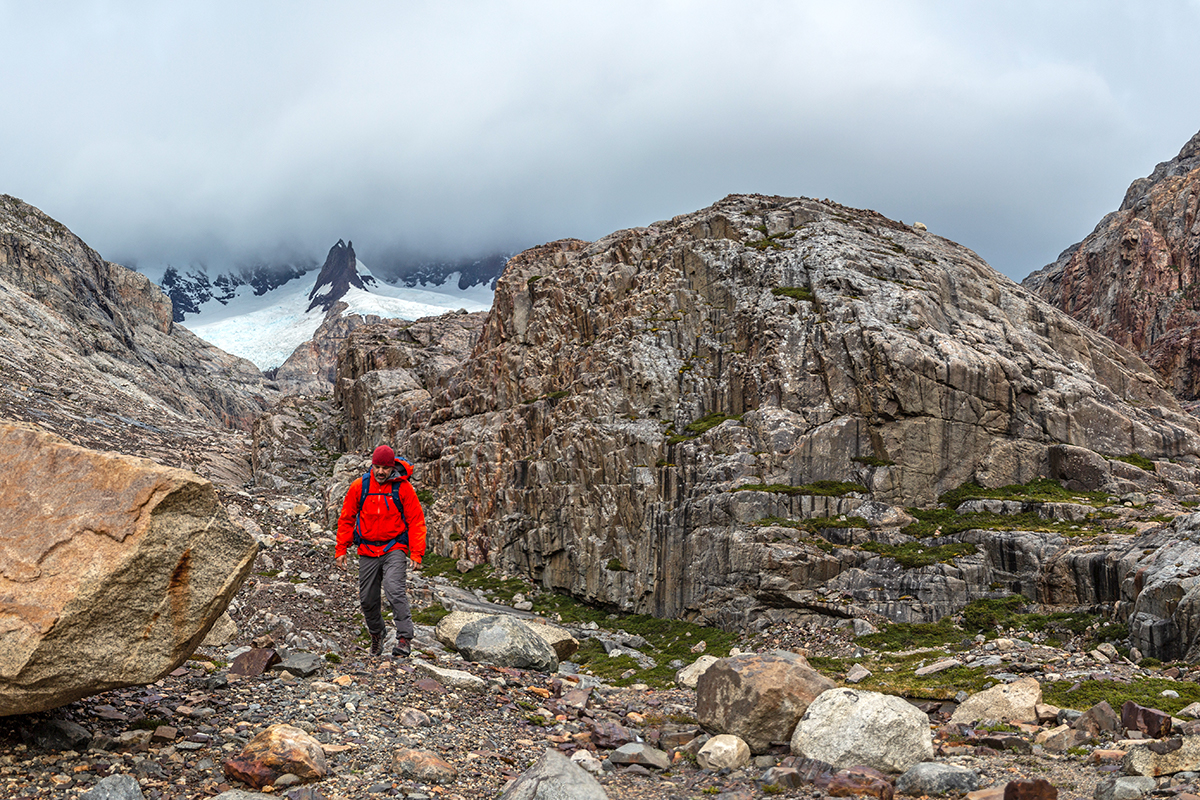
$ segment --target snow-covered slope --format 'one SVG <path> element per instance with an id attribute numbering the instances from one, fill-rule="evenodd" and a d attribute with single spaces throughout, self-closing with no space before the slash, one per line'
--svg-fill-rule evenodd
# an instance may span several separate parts
<path id="1" fill-rule="evenodd" d="M 197 335 L 228 352 L 246 358 L 264 370 L 275 368 L 282 364 L 298 346 L 310 340 L 325 317 L 325 311 L 318 307 L 308 311 L 310 292 L 314 284 L 311 280 L 292 280 L 283 286 L 260 296 L 255 295 L 249 286 L 238 287 L 236 295 L 225 303 L 213 300 L 201 306 L 199 314 L 189 315 L 184 325 Z M 413 320 L 457 310 L 483 311 L 491 308 L 493 293 L 489 285 L 476 285 L 460 291 L 456 274 L 448 277 L 442 286 L 414 288 L 392 286 L 376 279 L 370 292 L 351 286 L 342 298 L 349 306 L 347 313 Z M 360 260 L 356 267 L 361 276 L 374 278 Z"/>

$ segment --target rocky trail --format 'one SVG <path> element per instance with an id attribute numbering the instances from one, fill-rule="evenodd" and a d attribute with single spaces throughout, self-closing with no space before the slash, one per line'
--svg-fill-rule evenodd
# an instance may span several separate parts
<path id="1" fill-rule="evenodd" d="M 0 795 L 12 798 L 83 797 L 106 777 L 129 774 L 138 782 L 127 797 L 200 798 L 249 788 L 227 776 L 223 765 L 260 731 L 281 722 L 307 732 L 321 743 L 329 775 L 309 784 L 288 775 L 263 791 L 295 798 L 410 797 L 480 798 L 497 796 L 549 748 L 593 770 L 610 798 L 815 797 L 832 793 L 827 765 L 791 753 L 784 741 L 732 769 L 696 758 L 709 735 L 698 721 L 695 688 L 637 683 L 649 670 L 605 671 L 602 660 L 661 655 L 622 630 L 625 618 L 600 614 L 606 624 L 562 622 L 590 655 L 586 667 L 566 662 L 553 674 L 467 662 L 437 639 L 433 623 L 444 609 L 528 608 L 538 593 L 533 584 L 497 575 L 487 588 L 460 588 L 485 567 L 460 576 L 450 560 L 431 557 L 427 569 L 410 577 L 418 633 L 410 659 L 369 656 L 357 606 L 355 577 L 337 570 L 331 558 L 333 538 L 316 498 L 223 484 L 218 491 L 232 519 L 261 543 L 254 569 L 228 610 L 238 630 L 226 644 L 207 643 L 183 666 L 153 685 L 109 691 L 42 714 L 0 718 Z M 1062 797 L 1093 797 L 1098 783 L 1121 773 L 1120 758 L 1109 751 L 1127 732 L 1114 730 L 1070 739 L 1043 741 L 1060 720 L 1049 702 L 1077 694 L 1079 712 L 1107 697 L 1115 709 L 1130 693 L 1176 712 L 1200 694 L 1199 671 L 1132 664 L 1109 644 L 1096 649 L 1099 617 L 1076 633 L 1060 626 L 974 635 L 942 624 L 944 642 L 911 647 L 888 634 L 927 635 L 935 626 L 894 626 L 878 633 L 871 624 L 782 624 L 736 638 L 710 628 L 719 657 L 731 651 L 764 654 L 781 649 L 803 654 L 816 669 L 839 685 L 908 696 L 929 718 L 937 761 L 975 773 L 982 790 L 1020 779 L 1047 778 Z M 990 719 L 979 727 L 951 723 L 953 711 L 968 694 L 1033 677 L 1046 693 L 1041 724 Z M 152 456 L 206 446 L 180 431 L 128 441 Z M 285 657 L 281 667 L 242 676 L 237 656 L 270 648 Z M 1196 774 L 1186 772 L 1152 781 L 1155 792 L 1165 795 L 1196 791 Z M 587 642 L 607 639 L 626 642 L 606 657 L 587 650 Z M 861 790 L 877 797 L 893 792 L 892 777 Z M 221 437 L 236 455 L 237 437 Z"/>

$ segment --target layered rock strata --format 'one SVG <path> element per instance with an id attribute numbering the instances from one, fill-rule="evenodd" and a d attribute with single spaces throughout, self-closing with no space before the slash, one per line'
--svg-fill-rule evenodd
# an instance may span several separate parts
<path id="1" fill-rule="evenodd" d="M 1200 132 L 1185 145 L 1175 159 L 1158 164 L 1152 174 L 1132 182 L 1119 209 L 1105 216 L 1083 241 L 1065 250 L 1054 263 L 1027 277 L 1022 283 L 1030 290 L 1079 321 L 1140 354 L 1166 381 L 1179 398 L 1200 400 L 1200 288 Z"/>
<path id="2" fill-rule="evenodd" d="M 1063 442 L 1095 454 L 1138 454 L 1196 464 L 1200 429 L 1139 358 L 1032 297 L 960 245 L 869 212 L 807 199 L 733 195 L 708 209 L 594 242 L 565 241 L 534 248 L 512 259 L 497 286 L 494 307 L 464 365 L 424 375 L 370 356 L 388 343 L 352 333 L 339 364 L 338 400 L 347 414 L 348 448 L 363 453 L 385 438 L 418 464 L 417 482 L 433 492 L 434 548 L 528 573 L 550 588 L 631 610 L 741 624 L 778 605 L 832 612 L 840 605 L 812 593 L 852 567 L 872 576 L 886 560 L 858 550 L 830 553 L 763 521 L 849 515 L 873 518 L 860 536 L 886 540 L 903 524 L 897 505 L 922 505 L 969 480 L 993 487 L 1048 475 L 1052 448 Z M 870 606 L 894 617 L 935 618 L 970 598 L 984 578 L 999 570 L 1036 582 L 1036 572 L 984 554 L 972 580 L 946 579 L 953 592 L 922 610 L 907 594 L 870 599 Z M 861 490 L 837 499 L 776 490 L 824 480 L 856 482 Z M 911 570 L 892 584 L 933 585 Z M 1041 545 L 1022 545 L 1012 552 L 1032 552 L 1041 564 Z M 405 398 L 391 406 L 374 398 Z"/>

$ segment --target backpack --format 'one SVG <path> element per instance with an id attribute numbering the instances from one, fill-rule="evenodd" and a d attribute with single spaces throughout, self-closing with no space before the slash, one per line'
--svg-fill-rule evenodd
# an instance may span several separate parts
<path id="1" fill-rule="evenodd" d="M 366 540 L 362 537 L 360 524 L 361 514 L 366 499 L 369 494 L 370 480 L 370 473 L 364 473 L 361 479 L 360 494 L 355 522 L 353 541 L 355 546 L 368 542 L 373 545 L 381 545 L 385 547 L 384 552 L 389 552 L 396 543 L 408 546 L 408 523 L 399 494 L 400 481 L 407 478 L 392 481 L 392 488 L 391 492 L 374 493 L 374 496 L 381 496 L 385 498 L 390 497 L 404 524 L 404 530 L 396 536 L 391 539 L 383 541 Z"/>

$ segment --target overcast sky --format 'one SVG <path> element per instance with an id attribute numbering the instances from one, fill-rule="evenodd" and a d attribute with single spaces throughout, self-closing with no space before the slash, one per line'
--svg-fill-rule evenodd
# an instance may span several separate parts
<path id="1" fill-rule="evenodd" d="M 520 248 L 567 236 L 588 239 L 702 208 L 735 191 L 827 198 L 928 227 L 963 244 L 1017 281 L 1052 260 L 1118 206 L 1129 183 L 1176 153 L 1200 127 L 1194 83 L 1200 74 L 1200 0 L 1015 2 L 802 1 L 402 2 L 36 2 L 0 0 L 0 63 L 4 86 L 0 130 L 0 192 L 18 196 L 59 219 L 110 260 L 172 263 L 246 257 L 295 246 L 320 257 L 337 238 L 351 239 L 362 256 L 394 245 L 444 256 Z"/>

